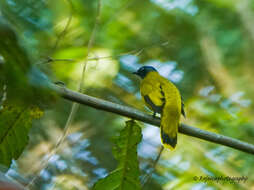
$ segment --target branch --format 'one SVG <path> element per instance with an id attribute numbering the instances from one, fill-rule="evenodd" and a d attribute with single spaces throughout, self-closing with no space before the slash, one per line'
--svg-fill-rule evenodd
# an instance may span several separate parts
<path id="1" fill-rule="evenodd" d="M 83 94 L 73 91 L 64 87 L 57 86 L 52 84 L 50 87 L 58 94 L 65 99 L 85 105 L 98 109 L 110 112 L 137 120 L 154 125 L 160 127 L 160 118 L 153 118 L 152 116 L 133 108 L 127 106 L 121 105 L 100 99 Z M 201 139 L 219 144 L 226 146 L 252 154 L 254 154 L 254 145 L 235 139 L 222 135 L 210 132 L 194 127 L 189 126 L 182 123 L 179 128 L 179 132 L 186 135 L 196 137 Z"/>

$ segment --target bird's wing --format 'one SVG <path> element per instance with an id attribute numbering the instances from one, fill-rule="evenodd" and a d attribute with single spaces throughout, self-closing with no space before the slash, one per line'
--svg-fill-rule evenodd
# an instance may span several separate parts
<path id="1" fill-rule="evenodd" d="M 141 93 L 146 103 L 154 112 L 161 113 L 163 105 L 165 104 L 165 100 L 164 93 L 163 93 L 159 82 L 151 83 L 143 83 L 141 87 Z"/>
<path id="2" fill-rule="evenodd" d="M 181 113 L 186 119 L 186 115 L 184 109 L 184 103 L 182 97 L 181 98 Z"/>

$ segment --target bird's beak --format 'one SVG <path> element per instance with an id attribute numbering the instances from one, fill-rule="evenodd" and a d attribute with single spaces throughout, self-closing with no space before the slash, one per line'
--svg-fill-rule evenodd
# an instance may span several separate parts
<path id="1" fill-rule="evenodd" d="M 135 72 L 133 72 L 131 73 L 137 75 L 139 73 Z"/>

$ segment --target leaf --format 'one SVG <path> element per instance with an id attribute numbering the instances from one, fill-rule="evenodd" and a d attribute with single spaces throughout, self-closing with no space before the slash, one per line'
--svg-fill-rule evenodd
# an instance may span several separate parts
<path id="1" fill-rule="evenodd" d="M 44 104 L 48 104 L 55 99 L 55 94 L 49 89 L 49 85 L 51 82 L 47 76 L 31 63 L 30 59 L 28 52 L 25 51 L 24 47 L 19 44 L 19 39 L 15 32 L 13 28 L 8 24 L 0 17 L 0 34 L 1 38 L 0 43 L 0 89 L 3 85 L 7 85 L 7 93 L 8 101 L 14 103 L 22 103 L 26 105 L 30 105 L 37 104 L 35 105 Z"/>
<path id="2" fill-rule="evenodd" d="M 115 138 L 114 141 L 113 153 L 118 162 L 118 167 L 112 172 L 109 175 L 95 183 L 93 190 L 137 190 L 141 189 L 139 178 L 140 173 L 139 172 L 139 168 L 137 156 L 137 144 L 142 140 L 141 128 L 132 120 L 126 121 L 126 127 L 120 132 L 120 136 Z"/>
<path id="3" fill-rule="evenodd" d="M 28 142 L 28 134 L 29 130 L 31 127 L 32 123 L 32 119 L 40 118 L 42 115 L 42 111 L 36 107 L 32 108 L 21 107 L 15 106 L 16 107 L 10 106 L 4 106 L 4 107 L 0 112 L 0 164 L 2 164 L 8 167 L 10 166 L 12 159 L 18 159 Z"/>

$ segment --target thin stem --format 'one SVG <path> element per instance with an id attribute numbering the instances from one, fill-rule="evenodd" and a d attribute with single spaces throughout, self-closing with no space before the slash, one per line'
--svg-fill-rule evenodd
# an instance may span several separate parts
<path id="1" fill-rule="evenodd" d="M 161 146 L 158 154 L 151 167 L 151 169 L 144 177 L 141 183 L 142 185 L 142 187 L 144 187 L 146 183 L 150 178 L 152 174 L 155 170 L 157 164 L 161 156 L 164 149 L 164 148 L 165 147 Z"/>

